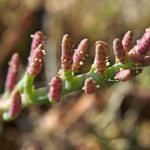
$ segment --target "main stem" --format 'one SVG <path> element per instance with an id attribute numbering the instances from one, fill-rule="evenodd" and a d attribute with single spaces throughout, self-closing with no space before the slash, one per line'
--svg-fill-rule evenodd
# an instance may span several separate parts
<path id="1" fill-rule="evenodd" d="M 121 69 L 130 69 L 136 66 L 134 65 L 136 64 L 129 62 L 127 62 L 123 64 L 121 63 L 117 63 L 107 68 L 103 75 L 98 74 L 100 73 L 95 72 L 95 70 L 93 67 L 90 72 L 80 75 L 74 76 L 74 79 L 73 77 L 72 81 L 63 80 L 62 93 L 62 95 L 72 92 L 72 91 L 81 90 L 84 85 L 85 79 L 92 77 L 95 81 L 97 85 L 101 85 L 102 83 L 107 82 L 114 80 L 115 74 Z M 22 99 L 22 108 L 24 108 L 28 107 L 32 105 L 36 105 L 49 104 L 49 100 L 47 95 L 48 93 L 48 88 L 44 88 L 34 89 L 31 85 L 32 81 L 33 83 L 33 78 L 27 78 L 26 74 L 19 83 L 19 86 L 17 86 L 21 89 L 22 95 L 21 93 Z M 0 103 L 0 112 L 4 112 L 8 110 L 9 108 L 9 100 L 1 100 Z M 27 85 L 25 87 L 26 90 L 23 91 L 22 88 L 24 86 L 23 84 Z"/>

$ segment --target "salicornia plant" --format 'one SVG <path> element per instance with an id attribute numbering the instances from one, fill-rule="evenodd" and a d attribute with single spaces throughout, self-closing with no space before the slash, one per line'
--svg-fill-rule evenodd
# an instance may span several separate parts
<path id="1" fill-rule="evenodd" d="M 126 81 L 142 72 L 142 69 L 150 64 L 150 56 L 145 55 L 150 47 L 150 28 L 148 28 L 140 40 L 138 40 L 136 45 L 132 47 L 132 38 L 133 36 L 131 31 L 128 31 L 124 36 L 122 40 L 116 38 L 113 42 L 113 47 L 115 58 L 115 63 L 111 66 L 108 59 L 108 44 L 102 41 L 97 41 L 95 44 L 95 56 L 94 61 L 89 72 L 83 74 L 79 74 L 79 71 L 87 55 L 88 51 L 88 39 L 84 39 L 80 42 L 79 46 L 75 49 L 70 37 L 68 34 L 64 35 L 62 40 L 61 47 L 61 68 L 56 76 L 51 79 L 50 84 L 50 89 L 44 88 L 35 89 L 34 84 L 34 80 L 36 76 L 40 73 L 43 65 L 43 61 L 45 53 L 45 50 L 43 50 L 43 45 L 45 38 L 42 32 L 38 31 L 33 35 L 31 36 L 33 40 L 31 46 L 30 55 L 28 59 L 28 64 L 25 72 L 22 78 L 18 82 L 19 66 L 20 63 L 19 58 L 19 54 L 15 53 L 12 57 L 9 63 L 9 66 L 5 84 L 5 89 L 3 94 L 0 99 L 0 114 L 2 115 L 3 119 L 7 121 L 15 119 L 19 114 L 22 108 L 29 107 L 32 105 L 39 105 L 59 102 L 62 95 L 78 90 L 83 90 L 89 94 L 94 93 L 96 89 L 101 85 L 101 83 L 112 81 Z"/>

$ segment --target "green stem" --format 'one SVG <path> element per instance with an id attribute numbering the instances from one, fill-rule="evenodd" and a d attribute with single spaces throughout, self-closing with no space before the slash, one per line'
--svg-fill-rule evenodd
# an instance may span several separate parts
<path id="1" fill-rule="evenodd" d="M 115 64 L 112 66 L 108 67 L 103 75 L 101 75 L 94 71 L 93 67 L 90 72 L 80 75 L 72 77 L 72 81 L 68 81 L 64 79 L 63 78 L 62 95 L 72 92 L 72 91 L 81 90 L 84 85 L 86 78 L 92 77 L 96 82 L 97 85 L 101 85 L 104 82 L 110 82 L 110 80 L 114 80 L 115 74 L 121 69 L 130 69 L 135 67 L 135 64 L 133 63 L 128 62 L 124 64 L 119 63 Z M 17 87 L 22 90 L 22 108 L 28 107 L 31 105 L 36 105 L 49 104 L 48 95 L 47 97 L 48 92 L 48 88 L 41 88 L 34 90 L 33 88 L 33 84 L 34 76 L 30 76 L 26 74 L 25 75 L 22 80 L 23 81 L 20 81 Z M 0 101 L 0 112 L 4 112 L 8 110 L 9 106 L 9 102 L 7 101 Z"/>

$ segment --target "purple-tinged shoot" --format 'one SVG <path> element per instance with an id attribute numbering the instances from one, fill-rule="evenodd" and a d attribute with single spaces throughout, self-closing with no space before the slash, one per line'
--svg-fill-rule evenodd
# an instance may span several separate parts
<path id="1" fill-rule="evenodd" d="M 88 39 L 83 39 L 79 44 L 79 45 L 75 51 L 74 55 L 73 56 L 73 67 L 72 68 L 74 72 L 78 72 L 81 67 L 83 64 L 83 62 L 87 54 L 88 44 Z"/>
<path id="2" fill-rule="evenodd" d="M 58 76 L 54 77 L 53 77 L 50 83 L 50 88 L 48 96 L 49 97 L 49 101 L 52 103 L 60 102 L 59 101 L 61 96 L 62 86 L 62 79 Z"/>
<path id="3" fill-rule="evenodd" d="M 136 45 L 131 49 L 129 53 L 131 56 L 132 61 L 137 62 L 139 61 L 140 57 L 145 55 L 149 49 L 150 47 L 150 28 L 147 28 L 146 31 L 140 40 L 138 40 Z"/>
<path id="4" fill-rule="evenodd" d="M 85 80 L 84 88 L 85 92 L 85 93 L 90 94 L 91 94 L 95 93 L 96 89 L 96 85 L 95 81 L 91 78 L 89 78 Z"/>
<path id="5" fill-rule="evenodd" d="M 98 72 L 99 74 L 103 74 L 104 73 L 106 69 L 106 65 L 108 53 L 108 47 L 107 43 L 106 43 L 102 41 L 97 41 L 95 45 L 96 49 L 95 50 L 95 54 L 94 63 L 92 67 L 95 67 L 97 73 Z"/>
<path id="6" fill-rule="evenodd" d="M 33 52 L 39 45 L 44 43 L 45 38 L 44 34 L 40 31 L 39 31 L 35 32 L 35 33 L 31 35 L 32 41 L 31 45 L 30 56 L 34 53 Z"/>
<path id="7" fill-rule="evenodd" d="M 5 90 L 11 92 L 16 84 L 17 80 L 18 80 L 19 70 L 20 60 L 19 55 L 18 53 L 14 53 L 12 57 L 11 58 L 10 63 L 9 61 L 9 66 L 6 79 L 5 86 Z"/>
<path id="8" fill-rule="evenodd" d="M 62 51 L 61 58 L 61 67 L 63 71 L 72 70 L 73 58 L 73 44 L 72 44 L 70 36 L 67 34 L 66 33 L 63 37 L 61 47 Z"/>
<path id="9" fill-rule="evenodd" d="M 113 41 L 113 46 L 114 54 L 116 58 L 116 61 L 118 61 L 122 63 L 125 61 L 126 56 L 125 49 L 124 51 L 120 38 L 119 40 L 118 38 Z"/>
<path id="10" fill-rule="evenodd" d="M 33 54 L 31 55 L 29 63 L 27 69 L 27 73 L 28 75 L 37 76 L 41 71 L 43 64 L 43 58 L 45 54 L 45 50 L 42 49 L 42 45 L 39 45 L 33 52 Z"/>
<path id="11" fill-rule="evenodd" d="M 122 41 L 122 45 L 124 50 L 128 53 L 131 47 L 133 38 L 133 33 L 130 31 L 126 32 L 126 33 L 123 38 Z"/>
<path id="12" fill-rule="evenodd" d="M 131 70 L 129 69 L 127 70 L 122 70 L 116 73 L 115 79 L 119 81 L 126 81 L 130 79 L 132 75 L 131 72 Z"/>
<path id="13" fill-rule="evenodd" d="M 116 73 L 115 79 L 119 81 L 126 81 L 130 79 L 131 79 L 131 78 L 136 76 L 142 72 L 142 69 L 140 68 L 134 68 L 136 69 L 132 69 L 120 70 L 120 71 Z"/>
<path id="14" fill-rule="evenodd" d="M 3 115 L 3 119 L 7 121 L 15 119 L 20 114 L 21 108 L 21 96 L 19 92 L 17 91 L 13 91 L 13 92 L 10 98 L 10 103 L 8 112 L 5 112 Z"/>

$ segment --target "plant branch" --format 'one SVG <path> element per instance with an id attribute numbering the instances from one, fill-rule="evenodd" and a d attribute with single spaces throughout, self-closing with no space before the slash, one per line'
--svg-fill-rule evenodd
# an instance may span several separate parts
<path id="1" fill-rule="evenodd" d="M 16 77 L 14 76 L 18 75 L 18 67 L 15 74 L 13 66 L 19 66 L 19 61 L 17 61 L 19 56 L 16 54 L 14 55 L 18 57 L 13 57 L 9 69 L 8 74 L 7 85 L 11 85 L 10 92 L 5 91 L 3 95 L 0 99 L 0 113 L 7 113 L 10 120 L 15 119 L 18 115 L 21 109 L 34 105 L 51 104 L 55 102 L 59 102 L 60 97 L 64 95 L 72 92 L 78 90 L 90 89 L 89 94 L 95 91 L 95 88 L 100 86 L 101 84 L 113 81 L 126 81 L 135 76 L 141 73 L 144 67 L 150 65 L 149 56 L 146 56 L 146 53 L 150 47 L 150 28 L 148 28 L 141 39 L 139 41 L 131 50 L 132 36 L 131 31 L 126 33 L 122 41 L 119 39 L 115 39 L 113 43 L 113 48 L 115 56 L 115 61 L 114 65 L 108 67 L 107 63 L 108 61 L 108 44 L 102 41 L 97 41 L 95 44 L 95 58 L 90 71 L 84 74 L 75 75 L 75 72 L 78 72 L 85 58 L 88 47 L 88 40 L 84 39 L 79 45 L 76 51 L 74 52 L 72 43 L 70 38 L 67 34 L 63 37 L 61 46 L 62 48 L 61 65 L 61 69 L 55 77 L 51 79 L 50 85 L 50 89 L 45 87 L 43 88 L 35 89 L 34 84 L 34 80 L 37 75 L 41 72 L 43 64 L 43 60 L 45 53 L 42 46 L 44 38 L 43 32 L 37 32 L 32 36 L 33 40 L 31 46 L 31 52 L 28 61 L 28 65 L 24 75 L 16 85 Z M 10 110 L 12 110 L 14 116 L 11 116 Z M 85 82 L 91 80 L 92 85 L 91 87 L 90 82 Z M 15 82 L 14 82 L 10 79 L 15 79 Z M 15 97 L 19 99 L 17 101 Z M 18 114 L 14 114 L 15 111 Z M 5 86 L 8 88 L 10 86 Z"/>

